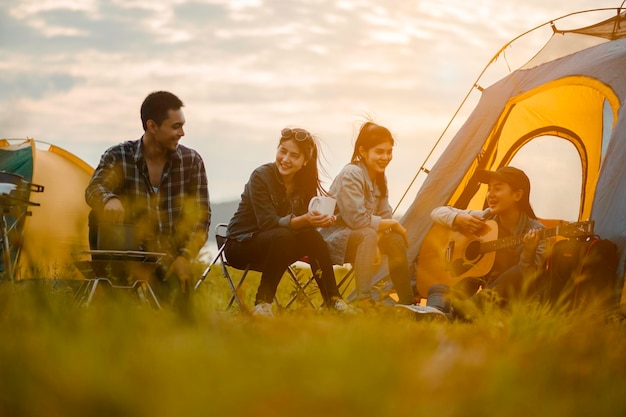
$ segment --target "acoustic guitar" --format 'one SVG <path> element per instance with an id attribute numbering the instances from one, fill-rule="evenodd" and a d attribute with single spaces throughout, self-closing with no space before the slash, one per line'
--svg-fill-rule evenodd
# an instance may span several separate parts
<path id="1" fill-rule="evenodd" d="M 422 243 L 417 261 L 416 270 L 417 289 L 422 296 L 426 296 L 429 286 L 435 284 L 445 284 L 451 286 L 468 277 L 482 277 L 489 273 L 495 261 L 496 251 L 522 244 L 524 235 L 518 235 L 498 239 L 498 224 L 493 220 L 487 220 L 479 233 L 473 234 L 455 230 L 435 223 Z M 568 223 L 547 229 L 538 230 L 539 239 L 557 236 L 568 237 L 593 236 L 594 221 Z"/>

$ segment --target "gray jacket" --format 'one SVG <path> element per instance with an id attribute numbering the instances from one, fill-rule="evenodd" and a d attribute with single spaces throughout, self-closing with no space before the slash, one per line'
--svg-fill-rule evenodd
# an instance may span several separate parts
<path id="1" fill-rule="evenodd" d="M 337 200 L 336 212 L 337 220 L 333 226 L 319 230 L 322 235 L 327 242 L 333 263 L 338 264 L 345 264 L 345 255 L 351 230 L 366 228 L 371 228 L 377 231 L 382 219 L 388 219 L 392 217 L 392 209 L 389 203 L 387 195 L 383 195 L 377 184 L 372 182 L 365 166 L 362 162 L 347 164 L 334 180 L 328 193 Z"/>

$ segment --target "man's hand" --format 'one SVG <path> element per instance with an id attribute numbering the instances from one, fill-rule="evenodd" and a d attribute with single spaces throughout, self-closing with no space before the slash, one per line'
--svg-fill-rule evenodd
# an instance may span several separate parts
<path id="1" fill-rule="evenodd" d="M 105 203 L 103 212 L 104 222 L 112 223 L 116 224 L 124 222 L 124 208 L 120 199 L 116 198 L 111 198 Z"/>
<path id="2" fill-rule="evenodd" d="M 181 291 L 184 295 L 191 291 L 192 285 L 193 285 L 192 280 L 193 279 L 191 269 L 190 261 L 183 256 L 177 256 L 173 262 L 170 266 L 165 276 L 165 281 L 169 280 L 172 276 L 176 276 L 178 279 L 181 287 Z"/>

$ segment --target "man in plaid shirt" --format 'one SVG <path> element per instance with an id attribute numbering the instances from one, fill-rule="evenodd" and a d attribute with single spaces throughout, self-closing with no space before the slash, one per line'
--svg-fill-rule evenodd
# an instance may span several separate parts
<path id="1" fill-rule="evenodd" d="M 85 192 L 86 201 L 92 209 L 90 216 L 90 245 L 95 248 L 97 241 L 97 225 L 102 224 L 132 224 L 142 249 L 151 252 L 161 252 L 167 254 L 163 261 L 164 268 L 158 271 L 156 292 L 164 292 L 157 287 L 169 288 L 167 298 L 174 297 L 173 303 L 185 303 L 193 287 L 193 279 L 190 264 L 206 241 L 210 222 L 210 206 L 207 180 L 204 163 L 198 152 L 179 144 L 184 132 L 183 127 L 185 120 L 182 110 L 183 102 L 171 92 L 159 91 L 148 94 L 141 107 L 141 116 L 144 132 L 140 139 L 115 145 L 104 152 Z"/>

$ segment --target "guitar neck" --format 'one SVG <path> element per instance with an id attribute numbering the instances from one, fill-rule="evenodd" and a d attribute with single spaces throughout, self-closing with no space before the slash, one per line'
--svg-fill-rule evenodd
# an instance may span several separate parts
<path id="1" fill-rule="evenodd" d="M 480 253 L 484 253 L 508 248 L 521 244 L 525 235 L 517 235 L 480 243 Z M 547 229 L 542 229 L 537 232 L 539 239 L 542 239 L 550 237 L 556 236 L 560 233 L 558 231 L 559 227 Z"/>

